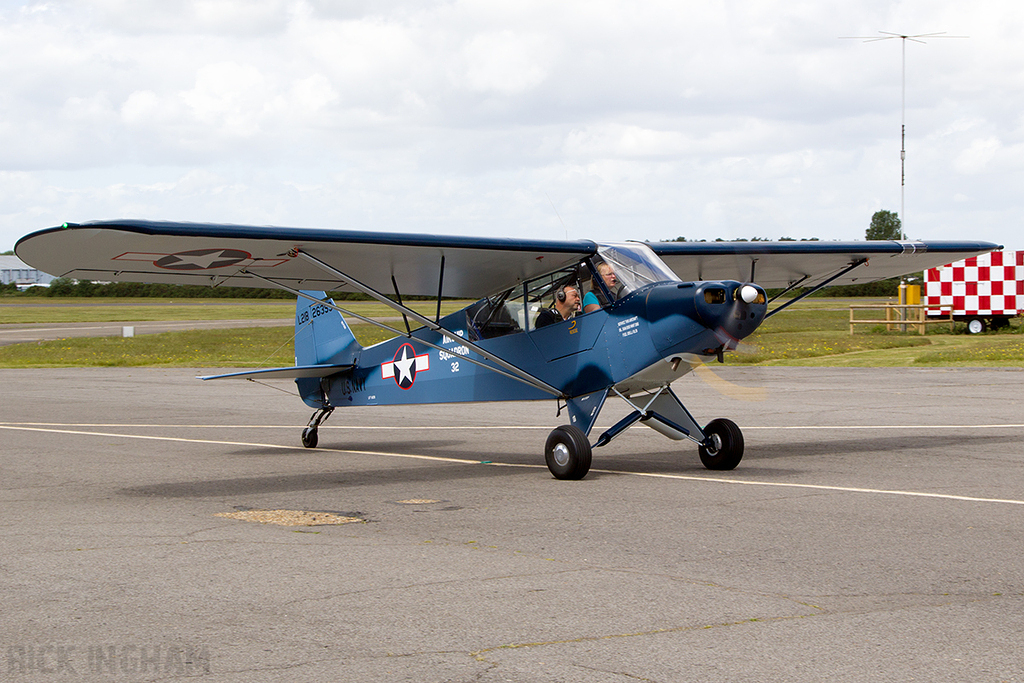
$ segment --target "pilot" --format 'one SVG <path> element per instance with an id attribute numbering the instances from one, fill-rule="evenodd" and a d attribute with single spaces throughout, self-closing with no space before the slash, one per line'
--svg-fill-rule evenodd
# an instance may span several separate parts
<path id="1" fill-rule="evenodd" d="M 597 265 L 597 270 L 609 291 L 612 293 L 613 299 L 618 294 L 619 284 L 616 274 L 610 264 L 603 262 Z M 586 293 L 582 302 L 584 313 L 588 313 L 601 308 L 605 298 L 603 293 L 598 286 L 594 286 L 591 290 Z"/>
<path id="2" fill-rule="evenodd" d="M 535 328 L 540 328 L 548 325 L 566 320 L 574 316 L 580 310 L 580 296 L 576 286 L 567 283 L 558 289 L 555 296 L 554 307 L 542 310 L 535 320 Z"/>

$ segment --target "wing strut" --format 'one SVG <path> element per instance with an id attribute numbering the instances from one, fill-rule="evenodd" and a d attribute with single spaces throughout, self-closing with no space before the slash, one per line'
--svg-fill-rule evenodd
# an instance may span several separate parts
<path id="1" fill-rule="evenodd" d="M 500 358 L 422 316 L 411 309 L 399 305 L 370 288 L 306 254 L 299 252 L 319 265 L 375 299 L 412 317 L 432 330 L 454 338 L 458 338 L 460 343 L 504 369 L 500 369 L 467 356 L 462 356 L 459 360 L 464 360 L 499 374 L 524 383 L 561 398 L 565 397 L 564 392 Z M 341 313 L 407 338 L 411 338 L 411 332 L 406 332 L 324 301 L 298 290 L 242 268 L 243 273 L 303 298 L 318 302 Z M 450 350 L 417 337 L 417 342 L 436 350 L 448 352 Z"/>
<path id="2" fill-rule="evenodd" d="M 802 293 L 796 297 L 774 309 L 765 315 L 766 319 L 795 303 L 827 286 L 833 281 L 845 275 L 860 266 L 868 263 L 868 258 L 865 257 L 858 260 L 836 274 L 811 288 L 807 291 Z"/>
<path id="3" fill-rule="evenodd" d="M 391 280 L 395 294 L 398 306 L 402 308 L 405 308 L 403 304 L 395 276 L 392 273 Z M 403 310 L 402 315 L 405 326 L 408 333 L 411 333 L 411 328 L 407 316 Z"/>
<path id="4" fill-rule="evenodd" d="M 785 294 L 799 286 L 799 285 L 810 277 L 810 275 L 805 275 L 798 280 L 790 284 L 783 290 L 771 298 L 768 302 L 770 304 Z"/>
<path id="5" fill-rule="evenodd" d="M 439 323 L 441 316 L 441 303 L 443 287 L 443 280 L 445 264 L 445 256 L 442 254 L 440 261 L 440 266 L 438 282 L 437 305 L 435 322 Z"/>

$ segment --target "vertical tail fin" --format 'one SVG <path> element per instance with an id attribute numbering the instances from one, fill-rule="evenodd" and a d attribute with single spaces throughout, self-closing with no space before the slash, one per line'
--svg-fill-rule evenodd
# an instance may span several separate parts
<path id="1" fill-rule="evenodd" d="M 362 347 L 358 343 L 340 312 L 318 302 L 299 297 L 296 304 L 295 357 L 296 365 L 337 364 L 353 363 Z M 306 291 L 305 293 L 322 300 L 334 303 L 323 291 Z"/>

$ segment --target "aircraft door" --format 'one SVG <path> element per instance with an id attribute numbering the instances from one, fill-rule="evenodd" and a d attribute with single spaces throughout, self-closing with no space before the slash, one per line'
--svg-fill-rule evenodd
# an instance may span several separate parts
<path id="1" fill-rule="evenodd" d="M 593 313 L 582 315 L 537 329 L 531 330 L 529 336 L 543 358 L 547 361 L 551 361 L 592 349 L 602 330 L 608 314 L 603 311 L 597 311 Z"/>

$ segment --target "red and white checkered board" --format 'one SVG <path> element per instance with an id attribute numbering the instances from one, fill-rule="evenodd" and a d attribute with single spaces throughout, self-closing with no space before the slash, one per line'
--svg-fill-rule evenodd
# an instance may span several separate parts
<path id="1" fill-rule="evenodd" d="M 1006 315 L 1013 316 L 1024 313 L 1024 251 L 995 251 L 928 270 L 926 274 L 925 302 L 928 315 L 940 315 L 951 309 L 954 315 L 976 316 Z"/>

